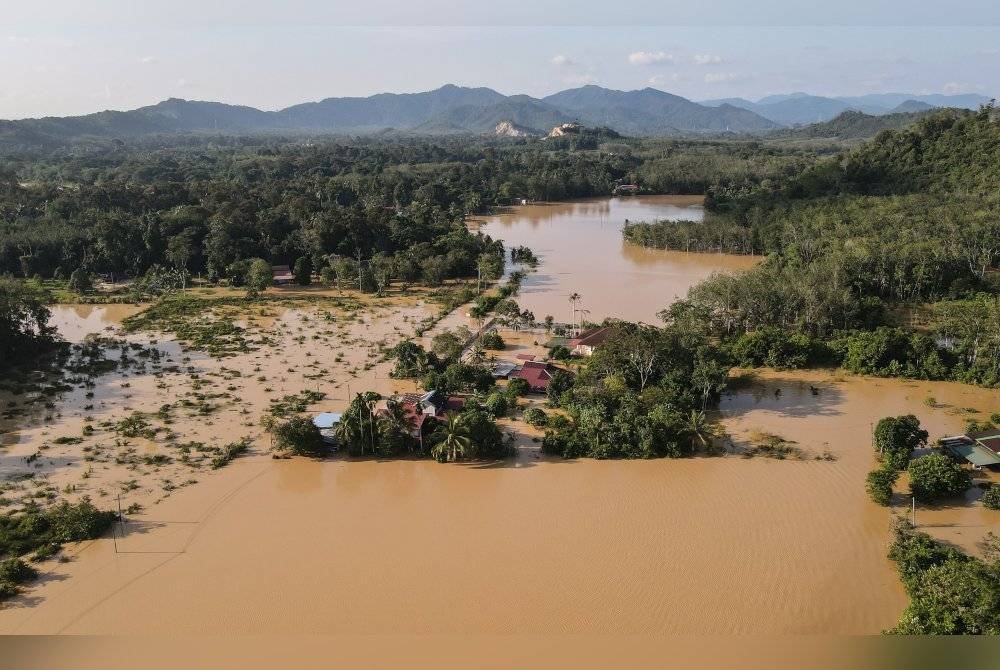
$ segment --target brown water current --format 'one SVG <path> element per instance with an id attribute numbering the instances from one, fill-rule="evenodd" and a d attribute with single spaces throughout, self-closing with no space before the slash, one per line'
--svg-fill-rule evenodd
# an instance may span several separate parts
<path id="1" fill-rule="evenodd" d="M 779 435 L 801 449 L 803 460 L 746 459 L 738 455 L 657 461 L 565 461 L 540 455 L 536 432 L 517 422 L 503 421 L 504 430 L 518 431 L 519 456 L 508 463 L 449 464 L 421 461 L 271 459 L 257 420 L 275 396 L 308 388 L 329 393 L 313 410 L 342 410 L 353 392 L 371 387 L 385 393 L 408 385 L 391 379 L 376 343 L 389 347 L 433 309 L 412 299 L 393 299 L 349 313 L 273 309 L 241 321 L 270 333 L 271 345 L 220 362 L 179 348 L 169 337 L 158 341 L 173 361 L 233 392 L 209 418 L 177 412 L 171 428 L 182 439 L 214 444 L 252 436 L 252 452 L 220 470 L 199 469 L 196 484 L 166 490 L 164 480 L 182 484 L 191 473 L 179 464 L 132 468 L 101 462 L 84 481 L 79 448 L 109 439 L 99 434 L 80 445 L 50 446 L 28 472 L 61 488 L 72 483 L 107 507 L 123 481 L 137 480 L 123 501 L 143 503 L 118 536 L 67 547 L 68 562 L 46 561 L 41 579 L 0 610 L 0 633 L 274 633 L 719 635 L 877 633 L 895 623 L 907 600 L 886 553 L 892 512 L 909 512 L 902 481 L 892 511 L 871 504 L 864 491 L 864 474 L 873 467 L 871 427 L 882 416 L 914 412 L 934 438 L 960 431 L 966 420 L 1000 410 L 1000 392 L 947 383 L 860 378 L 821 371 L 788 373 L 764 371 L 725 396 L 718 412 L 737 449 L 764 433 Z M 184 373 L 158 379 L 134 373 L 126 380 L 109 374 L 97 389 L 97 420 L 134 410 L 153 411 L 165 400 L 189 393 L 194 382 Z M 917 523 L 923 529 L 974 553 L 986 531 L 1000 531 L 1000 513 L 983 509 L 973 488 L 966 500 L 935 508 L 917 507 Z M 46 423 L 35 417 L 4 429 L 15 438 L 3 454 L 0 471 L 25 471 L 22 457 L 62 434 L 79 435 L 88 400 L 76 389 L 56 402 L 57 417 Z M 667 304 L 683 273 L 647 280 L 660 291 L 638 299 L 632 274 L 611 272 L 593 286 L 593 319 L 602 294 L 646 311 L 645 319 Z M 67 335 L 113 328 L 113 315 L 70 309 L 57 312 L 56 320 Z M 514 346 L 502 355 L 541 352 L 535 335 L 503 333 Z M 567 258 L 526 238 L 519 242 L 543 251 L 542 276 Z M 572 276 L 585 276 L 594 256 L 573 256 Z M 522 297 L 544 302 L 553 287 L 538 283 Z M 591 219 L 620 205 L 579 204 Z M 459 309 L 435 328 L 467 324 Z M 544 218 L 535 229 L 548 240 L 556 235 Z M 160 436 L 142 449 L 168 449 Z M 637 198 L 621 206 L 646 206 Z"/>
<path id="2" fill-rule="evenodd" d="M 704 215 L 701 196 L 640 196 L 520 206 L 498 215 L 475 220 L 472 225 L 505 243 L 506 247 L 526 245 L 541 259 L 539 268 L 525 277 L 518 299 L 519 305 L 532 311 L 539 320 L 550 314 L 558 322 L 571 323 L 574 319 L 573 307 L 568 298 L 574 292 L 582 296 L 580 307 L 588 311 L 584 318 L 597 323 L 609 316 L 658 324 L 657 312 L 685 295 L 689 288 L 714 273 L 749 269 L 759 258 L 728 254 L 698 254 L 644 248 L 624 241 L 620 232 L 625 221 L 681 220 L 701 220 Z"/>

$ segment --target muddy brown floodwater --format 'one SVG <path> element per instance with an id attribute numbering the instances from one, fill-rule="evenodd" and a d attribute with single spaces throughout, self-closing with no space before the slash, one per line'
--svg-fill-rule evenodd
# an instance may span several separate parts
<path id="1" fill-rule="evenodd" d="M 574 317 L 569 297 L 574 291 L 582 297 L 580 307 L 588 311 L 585 318 L 598 323 L 608 316 L 649 323 L 659 323 L 656 313 L 687 293 L 689 288 L 715 272 L 745 270 L 757 263 L 760 258 L 727 254 L 697 254 L 644 248 L 624 241 L 620 232 L 625 221 L 681 220 L 701 220 L 704 215 L 701 196 L 640 196 L 520 206 L 498 215 L 474 220 L 471 225 L 504 242 L 506 247 L 526 245 L 542 260 L 537 270 L 526 276 L 517 300 L 522 307 L 531 310 L 539 320 L 550 314 L 558 322 L 571 323 Z"/>
<path id="2" fill-rule="evenodd" d="M 745 459 L 739 456 L 649 461 L 565 461 L 543 457 L 529 434 L 521 434 L 519 457 L 499 464 L 441 464 L 423 461 L 271 460 L 257 431 L 233 407 L 215 417 L 210 427 L 201 418 L 179 417 L 172 427 L 184 439 L 234 439 L 248 431 L 258 438 L 254 451 L 218 471 L 198 473 L 199 483 L 158 498 L 128 523 L 124 535 L 67 547 L 68 561 L 45 563 L 41 580 L 0 612 L 0 633 L 413 633 L 640 634 L 875 634 L 895 623 L 907 599 L 887 558 L 891 512 L 867 501 L 863 476 L 872 466 L 871 425 L 883 416 L 915 412 L 934 438 L 960 430 L 966 420 L 1000 410 L 1000 392 L 954 384 L 872 379 L 813 372 L 758 372 L 756 381 L 726 395 L 718 412 L 738 447 L 762 431 L 793 441 L 808 457 L 804 460 Z M 291 310 L 265 318 L 276 339 L 270 347 L 219 362 L 193 357 L 200 373 L 245 370 L 234 393 L 259 416 L 269 399 L 252 378 L 256 367 L 283 389 L 316 388 L 330 393 L 315 409 L 340 410 L 358 388 L 392 389 L 387 367 L 369 347 L 376 338 L 390 344 L 427 313 L 414 304 L 386 305 L 324 320 L 313 313 Z M 987 531 L 1000 529 L 1000 513 L 983 510 L 975 489 L 964 502 L 916 511 L 919 527 L 974 552 Z M 639 300 L 631 274 L 608 273 L 606 294 L 651 314 L 667 304 L 681 279 L 662 280 L 661 289 Z M 86 312 L 61 311 L 67 333 L 109 325 Z M 30 453 L 43 438 L 37 425 L 21 431 L 16 454 Z M 131 376 L 132 405 L 139 405 L 154 388 L 148 378 Z M 619 204 L 579 204 L 595 218 Z M 550 247 L 539 273 L 564 260 Z M 184 377 L 169 378 L 170 394 L 186 392 Z M 535 283 L 532 300 L 560 289 Z M 464 324 L 460 309 L 438 327 Z M 149 473 L 151 496 L 159 496 L 156 473 Z M 302 376 L 319 366 L 328 370 L 320 379 Z M 62 414 L 76 421 L 72 395 Z M 531 349 L 530 336 L 523 334 L 516 351 Z M 896 512 L 909 504 L 899 487 Z M 118 384 L 106 384 L 109 409 Z M 59 483 L 70 481 L 64 471 L 52 470 Z M 573 277 L 590 271 L 577 264 Z M 810 458 L 828 452 L 832 461 Z"/>

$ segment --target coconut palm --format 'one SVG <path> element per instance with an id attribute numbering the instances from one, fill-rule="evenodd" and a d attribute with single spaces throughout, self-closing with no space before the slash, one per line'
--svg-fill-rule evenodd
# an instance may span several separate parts
<path id="1" fill-rule="evenodd" d="M 438 432 L 440 439 L 432 450 L 432 454 L 438 461 L 456 461 L 460 457 L 464 457 L 467 449 L 471 446 L 470 432 L 464 421 L 462 415 L 451 415 L 445 424 L 440 427 Z"/>
<path id="2" fill-rule="evenodd" d="M 708 446 L 708 439 L 712 436 L 704 411 L 692 410 L 686 422 L 686 428 L 692 438 L 700 441 L 703 448 Z"/>
<path id="3" fill-rule="evenodd" d="M 578 305 L 582 298 L 580 294 L 576 292 L 574 292 L 569 296 L 569 300 L 573 306 L 573 320 L 574 326 L 576 326 L 577 320 L 577 315 Z"/>

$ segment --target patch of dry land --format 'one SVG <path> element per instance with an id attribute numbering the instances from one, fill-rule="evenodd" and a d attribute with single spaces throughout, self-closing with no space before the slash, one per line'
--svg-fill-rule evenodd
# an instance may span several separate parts
<path id="1" fill-rule="evenodd" d="M 871 468 L 870 425 L 886 414 L 917 413 L 934 438 L 960 430 L 966 418 L 1000 410 L 999 393 L 953 384 L 843 378 L 824 372 L 762 374 L 724 399 L 719 413 L 734 442 L 724 457 L 645 461 L 562 461 L 540 455 L 536 432 L 517 421 L 504 421 L 522 447 L 516 459 L 498 463 L 443 464 L 417 460 L 272 459 L 260 417 L 282 412 L 342 410 L 357 390 L 413 390 L 412 383 L 391 380 L 384 351 L 432 320 L 440 309 L 417 294 L 378 298 L 272 291 L 277 296 L 248 309 L 221 303 L 206 316 L 208 328 L 185 331 L 203 350 L 188 349 L 172 335 L 144 330 L 124 334 L 116 322 L 125 315 L 105 306 L 56 308 L 56 321 L 67 338 L 78 344 L 102 334 L 106 358 L 128 362 L 105 374 L 67 380 L 64 390 L 2 395 L 3 406 L 13 402 L 3 423 L 2 473 L 8 505 L 21 505 L 26 496 L 91 497 L 100 506 L 131 508 L 123 534 L 65 547 L 61 557 L 41 564 L 43 576 L 0 610 L 0 633 L 388 633 L 815 634 L 876 633 L 894 624 L 906 601 L 897 576 L 886 558 L 891 513 L 867 501 L 863 476 Z M 971 499 L 965 505 L 917 511 L 920 527 L 970 550 L 1000 519 Z M 780 436 L 800 450 L 801 458 L 744 458 L 739 454 L 764 434 Z M 540 352 L 543 335 L 502 333 L 511 346 L 496 357 Z M 249 451 L 215 468 L 227 445 L 245 441 Z M 430 330 L 470 324 L 459 308 Z"/>

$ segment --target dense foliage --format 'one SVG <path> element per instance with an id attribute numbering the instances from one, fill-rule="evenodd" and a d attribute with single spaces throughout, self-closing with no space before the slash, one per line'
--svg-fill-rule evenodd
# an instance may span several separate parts
<path id="1" fill-rule="evenodd" d="M 0 516 L 0 558 L 16 557 L 40 550 L 49 551 L 62 543 L 96 538 L 105 532 L 115 519 L 115 513 L 108 511 L 99 511 L 87 498 L 75 504 L 64 502 L 49 508 L 32 507 L 20 512 Z"/>
<path id="2" fill-rule="evenodd" d="M 678 326 L 662 328 L 622 323 L 613 325 L 615 332 L 593 355 L 576 379 L 567 379 L 566 389 L 554 391 L 550 382 L 550 402 L 564 408 L 569 416 L 551 415 L 542 448 L 547 452 L 568 457 L 627 458 L 676 457 L 690 455 L 708 443 L 708 427 L 703 410 L 716 402 L 725 384 L 729 367 L 722 352 L 710 344 L 703 334 L 687 331 Z"/>
<path id="3" fill-rule="evenodd" d="M 895 562 L 911 601 L 900 618 L 899 624 L 890 632 L 907 635 L 1000 634 L 1000 554 L 996 538 L 989 535 L 985 560 L 966 555 L 933 539 L 925 533 L 915 531 L 907 521 L 898 520 L 894 532 L 895 537 L 888 557 Z"/>
<path id="4" fill-rule="evenodd" d="M 990 386 L 1000 385 L 1000 301 L 994 276 L 1000 255 L 1000 199 L 1000 124 L 991 106 L 978 113 L 943 112 L 929 115 L 907 129 L 883 132 L 854 151 L 810 164 L 797 173 L 752 184 L 721 183 L 708 190 L 707 206 L 712 213 L 705 222 L 631 223 L 624 228 L 625 239 L 648 246 L 689 250 L 765 254 L 765 261 L 742 276 L 717 275 L 691 290 L 689 306 L 726 339 L 744 338 L 735 351 L 741 362 L 795 367 L 822 362 L 836 363 L 858 373 L 931 379 L 953 379 Z M 746 342 L 746 335 L 759 331 L 766 333 Z"/>
<path id="5" fill-rule="evenodd" d="M 963 467 L 946 456 L 939 454 L 930 454 L 912 460 L 907 468 L 911 492 L 916 499 L 922 502 L 935 502 L 945 498 L 961 496 L 971 485 L 971 478 L 969 472 Z"/>
<path id="6" fill-rule="evenodd" d="M 0 277 L 0 369 L 30 357 L 52 347 L 54 343 L 54 330 L 48 324 L 50 313 L 43 301 L 43 297 L 23 283 L 14 281 Z"/>

